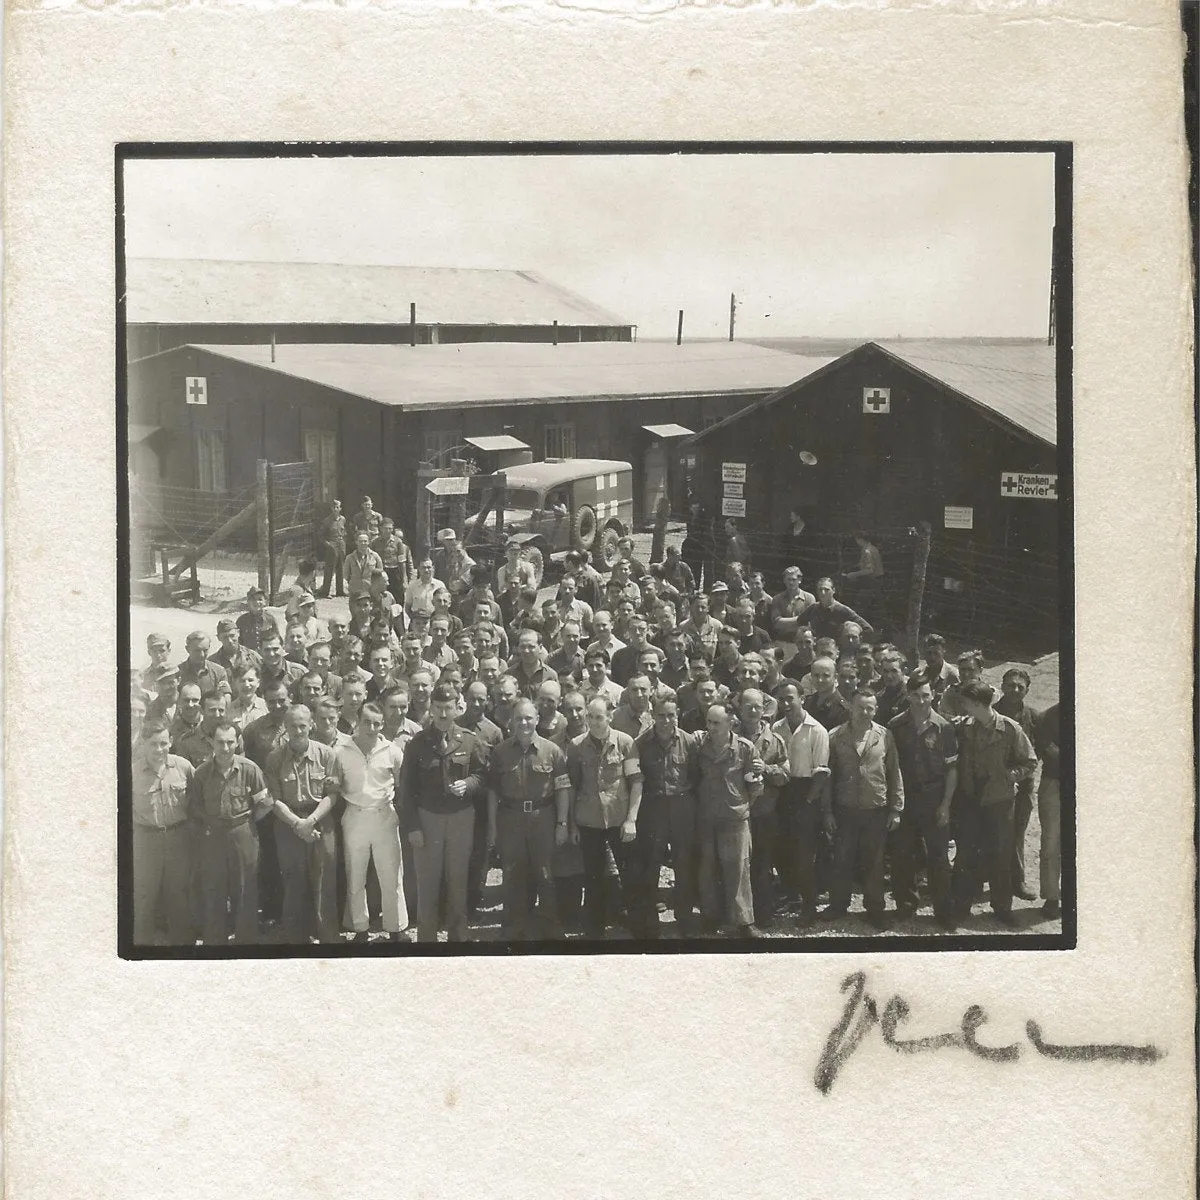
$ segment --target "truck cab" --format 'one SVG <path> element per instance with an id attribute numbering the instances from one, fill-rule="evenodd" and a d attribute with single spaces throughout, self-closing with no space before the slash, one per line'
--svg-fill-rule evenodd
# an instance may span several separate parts
<path id="1" fill-rule="evenodd" d="M 550 561 L 573 549 L 591 551 L 597 569 L 610 569 L 618 557 L 617 540 L 631 530 L 633 517 L 632 466 L 628 461 L 598 459 L 553 459 L 510 466 L 506 469 L 507 493 L 505 508 L 505 530 L 523 544 L 522 556 L 533 565 L 539 586 Z"/>

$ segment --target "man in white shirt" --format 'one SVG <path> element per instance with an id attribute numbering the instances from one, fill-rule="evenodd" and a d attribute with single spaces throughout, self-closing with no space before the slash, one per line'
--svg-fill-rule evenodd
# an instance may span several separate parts
<path id="1" fill-rule="evenodd" d="M 332 778 L 346 806 L 342 819 L 347 888 L 347 905 L 356 943 L 369 941 L 366 886 L 367 866 L 373 859 L 381 887 L 383 927 L 391 942 L 403 942 L 400 931 L 408 926 L 408 913 L 404 895 L 402 861 L 398 815 L 393 802 L 404 753 L 383 735 L 384 716 L 378 705 L 368 702 L 359 711 L 353 736 L 349 744 L 335 747 Z"/>
<path id="2" fill-rule="evenodd" d="M 425 555 L 417 565 L 417 575 L 407 586 L 404 597 L 404 608 L 410 616 L 419 612 L 431 617 L 434 610 L 433 596 L 435 591 L 445 588 L 445 584 L 434 577 L 434 569 L 432 559 Z"/>
<path id="3" fill-rule="evenodd" d="M 580 689 L 587 702 L 598 696 L 605 698 L 608 702 L 610 711 L 615 709 L 621 702 L 623 690 L 608 677 L 609 659 L 607 654 L 602 648 L 592 647 L 585 653 L 584 666 L 585 677 Z"/>
<path id="4" fill-rule="evenodd" d="M 789 783 L 781 790 L 777 807 L 780 829 L 779 845 L 783 853 L 780 866 L 785 896 L 798 899 L 800 924 L 805 926 L 813 924 L 818 893 L 816 859 L 821 830 L 822 796 L 829 778 L 829 735 L 825 727 L 805 710 L 799 684 L 788 682 L 780 687 L 777 698 L 782 718 L 773 727 L 787 743 Z"/>

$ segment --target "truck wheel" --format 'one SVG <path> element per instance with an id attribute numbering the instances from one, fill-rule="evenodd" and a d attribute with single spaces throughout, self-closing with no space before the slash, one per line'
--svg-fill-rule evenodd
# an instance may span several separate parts
<path id="1" fill-rule="evenodd" d="M 618 544 L 619 538 L 618 530 L 611 527 L 606 527 L 601 535 L 599 551 L 599 556 L 603 563 L 604 569 L 611 570 L 618 560 L 620 556 Z"/>
<path id="2" fill-rule="evenodd" d="M 541 586 L 545 570 L 545 558 L 541 549 L 536 545 L 527 545 L 521 549 L 520 559 L 528 563 L 532 567 L 534 578 L 533 587 L 538 590 Z"/>
<path id="3" fill-rule="evenodd" d="M 596 541 L 598 525 L 594 509 L 588 506 L 580 506 L 575 514 L 572 526 L 572 538 L 576 549 L 592 550 Z"/>

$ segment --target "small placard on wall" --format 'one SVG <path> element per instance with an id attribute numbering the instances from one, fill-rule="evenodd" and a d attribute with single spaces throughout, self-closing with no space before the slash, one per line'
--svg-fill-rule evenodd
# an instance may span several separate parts
<path id="1" fill-rule="evenodd" d="M 722 501 L 722 516 L 729 517 L 745 517 L 746 513 L 746 501 L 742 499 L 726 497 Z"/>
<path id="2" fill-rule="evenodd" d="M 944 528 L 949 529 L 962 529 L 969 530 L 973 529 L 973 507 L 953 506 L 945 506 L 944 511 Z"/>
<path id="3" fill-rule="evenodd" d="M 736 482 L 745 483 L 747 475 L 747 467 L 746 463 L 722 462 L 722 483 Z"/>
<path id="4" fill-rule="evenodd" d="M 724 485 L 724 494 L 726 498 L 744 498 L 744 483 L 726 482 Z"/>

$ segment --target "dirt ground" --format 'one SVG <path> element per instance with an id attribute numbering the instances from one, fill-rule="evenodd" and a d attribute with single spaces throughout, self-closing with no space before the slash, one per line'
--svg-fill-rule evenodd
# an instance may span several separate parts
<path id="1" fill-rule="evenodd" d="M 151 631 L 168 635 L 179 658 L 183 658 L 185 637 L 194 630 L 204 630 L 216 644 L 216 624 L 222 615 L 243 611 L 245 591 L 258 580 L 251 559 L 205 561 L 198 570 L 203 600 L 196 608 L 166 608 L 136 605 L 131 608 L 130 627 L 131 666 L 139 668 L 148 661 L 144 641 Z M 1057 652 L 1030 662 L 995 662 L 985 667 L 984 678 L 998 688 L 1003 672 L 1015 664 L 1024 667 L 1033 678 L 1028 701 L 1037 710 L 1057 701 L 1059 689 Z M 822 937 L 873 934 L 861 909 L 861 898 L 856 898 L 846 918 L 804 930 L 795 922 L 782 917 L 768 932 L 768 937 Z M 484 906 L 472 935 L 482 940 L 497 940 L 500 936 L 500 907 L 499 870 L 491 871 Z M 1013 907 L 1023 930 L 1039 934 L 1061 933 L 1061 919 L 1045 920 L 1038 900 L 1029 902 L 1016 899 Z M 1038 886 L 1040 827 L 1035 804 L 1025 841 L 1026 881 L 1036 893 Z M 891 934 L 932 935 L 941 933 L 928 907 L 922 907 L 914 918 L 893 924 Z M 961 926 L 961 935 L 981 935 L 1013 932 L 997 922 L 983 906 L 976 905 L 976 914 Z M 318 618 L 349 614 L 346 599 L 318 599 Z M 645 562 L 650 551 L 650 534 L 635 534 L 636 554 Z M 663 937 L 679 936 L 669 910 L 661 916 Z M 660 884 L 666 889 L 672 876 L 666 867 Z M 682 529 L 673 529 L 669 537 L 676 542 L 682 538 Z M 294 577 L 294 564 L 283 575 L 287 583 Z M 553 595 L 553 587 L 544 587 L 539 598 Z M 669 904 L 669 894 L 663 890 L 662 899 Z"/>

